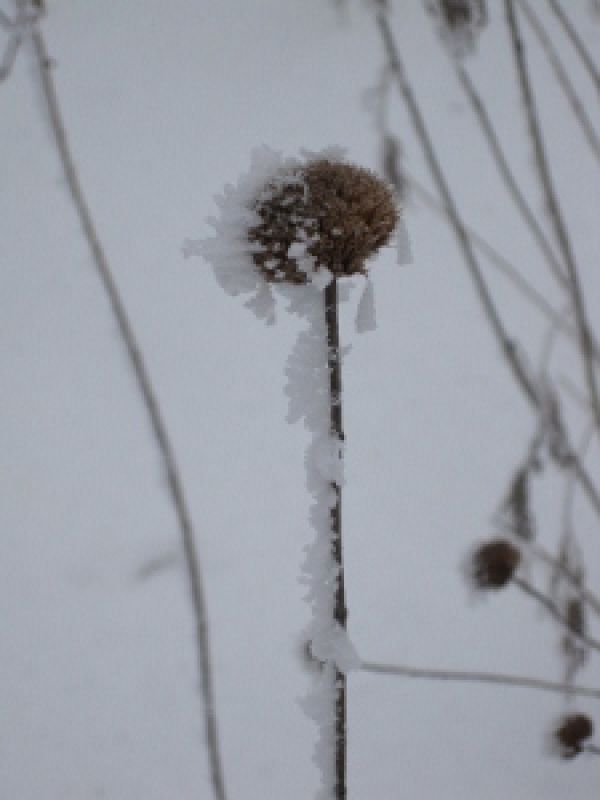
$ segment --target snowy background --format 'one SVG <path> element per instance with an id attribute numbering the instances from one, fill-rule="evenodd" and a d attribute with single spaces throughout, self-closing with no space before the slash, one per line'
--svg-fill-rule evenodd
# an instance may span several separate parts
<path id="1" fill-rule="evenodd" d="M 302 323 L 280 304 L 277 325 L 268 328 L 218 287 L 206 262 L 182 257 L 183 241 L 208 235 L 215 194 L 247 168 L 252 147 L 265 143 L 287 154 L 341 144 L 354 162 L 378 170 L 381 152 L 372 99 L 386 56 L 369 4 L 312 0 L 172 0 L 50 0 L 41 24 L 73 153 L 97 228 L 141 346 L 172 437 L 195 524 L 209 611 L 220 734 L 228 798 L 304 800 L 315 793 L 320 778 L 312 759 L 317 730 L 298 705 L 312 679 L 301 657 L 301 632 L 310 619 L 300 575 L 306 545 L 311 541 L 303 456 L 309 437 L 300 424 L 288 425 L 284 368 Z M 71 201 L 56 150 L 31 43 L 25 40 L 0 91 L 0 314 L 0 453 L 0 796 L 13 800 L 88 798 L 164 800 L 211 797 L 188 587 L 179 534 L 162 467 L 131 370 Z M 483 600 L 471 595 L 460 571 L 470 547 L 493 534 L 491 519 L 535 429 L 535 418 L 502 359 L 449 228 L 413 196 L 405 210 L 414 263 L 398 267 L 394 248 L 384 250 L 373 264 L 378 330 L 359 337 L 353 329 L 359 282 L 342 312 L 342 341 L 353 346 L 344 363 L 346 466 L 344 537 L 350 636 L 363 660 L 423 667 L 488 670 L 562 680 L 557 625 L 514 589 Z M 355 672 L 349 676 L 349 799 L 417 797 L 587 799 L 597 794 L 599 761 L 589 755 L 566 764 L 546 754 L 545 734 L 564 707 L 561 695 L 504 687 L 429 682 Z M 394 33 L 462 213 L 559 310 L 565 302 L 506 194 L 431 20 L 416 1 L 391 3 Z M 590 319 L 600 321 L 599 169 L 537 43 L 521 20 L 560 199 L 574 240 Z M 543 226 L 550 231 L 534 170 L 501 2 L 491 1 L 489 25 L 467 67 L 485 99 L 513 166 Z M 510 334 L 519 340 L 534 369 L 549 323 L 492 266 L 483 265 Z M 547 469 L 534 486 L 539 538 L 552 550 L 558 541 L 565 474 Z M 534 1 L 596 127 L 600 130 L 598 95 L 544 1 Z M 599 521 L 580 492 L 575 499 L 576 530 L 585 553 L 590 587 L 600 587 Z M 408 116 L 392 88 L 388 124 L 402 142 L 410 172 L 433 188 Z M 559 336 L 550 367 L 555 380 L 567 375 L 584 391 L 578 349 Z M 592 53 L 600 53 L 600 21 L 593 19 L 588 0 L 567 4 L 575 25 Z M 575 444 L 585 427 L 585 416 L 574 400 L 563 409 Z M 599 686 L 600 659 L 591 657 L 576 681 Z M 585 459 L 591 477 L 600 483 L 600 451 L 596 442 Z M 600 724 L 598 700 L 576 703 Z M 0 9 L 13 17 L 12 3 L 1 0 Z M 0 50 L 10 39 L 0 28 Z"/>

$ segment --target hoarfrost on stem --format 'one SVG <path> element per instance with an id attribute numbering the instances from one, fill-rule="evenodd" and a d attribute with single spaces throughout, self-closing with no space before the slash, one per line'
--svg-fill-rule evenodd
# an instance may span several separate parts
<path id="1" fill-rule="evenodd" d="M 314 540 L 306 549 L 302 580 L 307 587 L 306 598 L 311 605 L 312 615 L 303 637 L 309 644 L 311 657 L 321 664 L 308 696 L 301 701 L 302 708 L 318 724 L 319 732 L 314 759 L 321 772 L 322 785 L 317 796 L 318 800 L 331 800 L 335 784 L 334 766 L 336 669 L 345 673 L 360 666 L 360 659 L 346 632 L 334 618 L 334 595 L 339 568 L 334 559 L 332 549 L 331 509 L 337 504 L 334 484 L 341 485 L 343 481 L 343 443 L 330 431 L 330 410 L 327 333 L 325 320 L 323 290 L 313 284 L 300 287 L 287 287 L 283 289 L 290 301 L 290 309 L 307 321 L 307 327 L 300 333 L 286 365 L 287 382 L 286 393 L 289 399 L 288 422 L 302 421 L 312 435 L 305 457 L 307 487 L 313 499 L 310 511 L 310 521 L 315 533 Z"/>

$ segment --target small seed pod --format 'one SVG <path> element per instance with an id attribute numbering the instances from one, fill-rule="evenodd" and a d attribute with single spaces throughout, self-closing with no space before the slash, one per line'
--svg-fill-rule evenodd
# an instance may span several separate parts
<path id="1" fill-rule="evenodd" d="M 440 34 L 442 39 L 456 56 L 461 56 L 473 48 L 477 35 L 487 23 L 487 12 L 485 0 L 428 0 L 427 8 L 430 14 L 437 20 Z"/>
<path id="2" fill-rule="evenodd" d="M 496 539 L 479 547 L 472 556 L 472 578 L 477 587 L 483 589 L 499 589 L 504 587 L 512 578 L 521 560 L 520 550 L 506 540 Z"/>
<path id="3" fill-rule="evenodd" d="M 582 743 L 593 735 L 593 722 L 586 714 L 576 713 L 564 717 L 554 733 L 554 738 L 560 749 L 561 756 L 566 759 L 570 759 L 582 752 L 583 748 Z"/>
<path id="4" fill-rule="evenodd" d="M 342 162 L 321 158 L 278 174 L 263 188 L 253 206 L 261 221 L 248 230 L 248 240 L 253 246 L 253 261 L 267 281 L 304 284 L 321 269 L 325 268 L 337 278 L 359 273 L 366 274 L 365 261 L 388 242 L 397 222 L 398 214 L 391 190 L 384 181 L 366 169 Z"/>

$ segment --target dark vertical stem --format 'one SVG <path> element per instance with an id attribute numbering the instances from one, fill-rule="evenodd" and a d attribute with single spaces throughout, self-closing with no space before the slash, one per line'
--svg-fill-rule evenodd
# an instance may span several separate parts
<path id="1" fill-rule="evenodd" d="M 326 288 L 324 293 L 328 351 L 328 366 L 330 390 L 330 435 L 341 443 L 344 439 L 342 420 L 342 390 L 338 314 L 337 282 L 334 278 Z M 346 676 L 336 668 L 335 673 L 335 791 L 335 800 L 345 800 L 346 796 Z M 341 486 L 333 481 L 331 485 L 335 492 L 336 501 L 331 511 L 332 554 L 338 571 L 335 585 L 333 613 L 334 619 L 342 628 L 346 629 L 347 611 L 345 601 L 342 544 L 341 498 Z"/>

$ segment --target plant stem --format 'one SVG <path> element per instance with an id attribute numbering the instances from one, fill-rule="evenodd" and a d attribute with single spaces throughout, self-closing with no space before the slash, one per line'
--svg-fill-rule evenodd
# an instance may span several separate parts
<path id="1" fill-rule="evenodd" d="M 553 601 L 539 590 L 523 579 L 518 577 L 513 577 L 512 583 L 524 592 L 539 602 L 551 615 L 554 619 L 564 627 L 567 632 L 582 643 L 590 648 L 600 652 L 600 641 L 584 633 L 580 633 L 574 630 L 569 624 L 568 620 Z"/>
<path id="2" fill-rule="evenodd" d="M 344 439 L 342 423 L 342 389 L 339 335 L 337 285 L 334 278 L 324 291 L 325 317 L 327 332 L 329 384 L 330 392 L 330 436 L 341 444 Z M 345 800 L 346 796 L 346 676 L 335 666 L 335 696 L 334 703 L 335 725 L 335 800 Z M 337 570 L 334 592 L 333 615 L 334 621 L 344 629 L 346 628 L 347 612 L 345 600 L 342 546 L 341 485 L 333 480 L 331 486 L 335 493 L 335 503 L 330 512 L 332 544 L 332 554 Z"/>
<path id="3" fill-rule="evenodd" d="M 441 204 L 453 229 L 485 314 L 513 376 L 532 407 L 539 412 L 540 402 L 535 383 L 519 357 L 516 343 L 507 334 L 474 252 L 472 241 L 458 211 L 418 104 L 407 77 L 384 7 L 380 6 L 376 19 L 381 34 L 390 72 L 394 77 L 411 119 L 417 137 L 422 147 L 424 156 L 441 197 Z M 565 437 L 565 445 L 572 460 L 573 468 L 595 511 L 600 515 L 600 494 Z M 590 349 L 594 341 L 589 339 Z"/>
<path id="4" fill-rule="evenodd" d="M 534 214 L 521 190 L 508 162 L 484 103 L 464 67 L 456 62 L 457 76 L 475 114 L 502 179 L 523 220 L 531 232 L 549 267 L 555 278 L 563 288 L 567 282 L 562 265 L 554 252 Z"/>
<path id="5" fill-rule="evenodd" d="M 572 44 L 594 84 L 600 95 L 600 73 L 583 43 L 579 35 L 557 0 L 548 0 L 548 4 L 555 15 Z"/>
<path id="6" fill-rule="evenodd" d="M 147 367 L 97 232 L 81 186 L 69 145 L 54 83 L 50 70 L 47 49 L 41 33 L 36 28 L 32 37 L 43 93 L 47 104 L 51 126 L 68 188 L 92 256 L 93 262 L 105 291 L 129 360 L 166 472 L 169 491 L 180 530 L 188 577 L 195 627 L 197 656 L 204 715 L 206 743 L 211 774 L 213 793 L 217 800 L 225 800 L 226 796 L 223 770 L 219 746 L 207 610 L 200 564 L 196 547 L 194 530 L 175 454 L 150 377 Z"/>
<path id="7" fill-rule="evenodd" d="M 519 84 L 527 122 L 533 146 L 536 165 L 544 197 L 569 279 L 571 297 L 579 339 L 585 379 L 588 389 L 593 415 L 598 429 L 600 432 L 600 393 L 597 386 L 592 354 L 593 350 L 593 339 L 587 318 L 574 252 L 552 180 L 531 83 L 517 17 L 514 6 L 513 0 L 505 0 L 505 11 Z"/>
<path id="8" fill-rule="evenodd" d="M 590 117 L 586 113 L 585 108 L 578 96 L 566 70 L 555 49 L 552 42 L 540 20 L 527 0 L 517 0 L 531 28 L 535 34 L 555 74 L 559 85 L 564 93 L 579 124 L 597 160 L 600 161 L 600 140 Z"/>
<path id="9" fill-rule="evenodd" d="M 564 683 L 529 677 L 467 670 L 456 670 L 421 668 L 392 664 L 386 664 L 374 662 L 362 662 L 361 671 L 374 674 L 391 675 L 409 678 L 441 681 L 494 684 L 522 688 L 528 688 L 577 696 L 583 696 L 600 699 L 600 689 L 580 686 L 569 686 Z"/>

